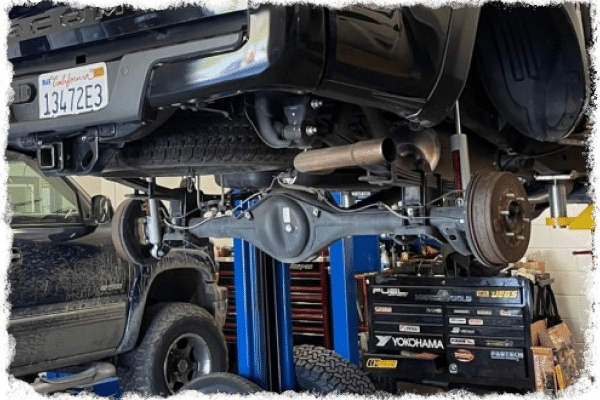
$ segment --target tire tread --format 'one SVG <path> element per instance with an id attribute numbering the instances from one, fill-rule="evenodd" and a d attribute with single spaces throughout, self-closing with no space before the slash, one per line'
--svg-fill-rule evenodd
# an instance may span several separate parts
<path id="1" fill-rule="evenodd" d="M 185 303 L 167 303 L 152 306 L 150 312 L 155 315 L 150 322 L 145 333 L 141 332 L 144 336 L 138 346 L 132 351 L 122 354 L 119 358 L 118 373 L 123 391 L 135 391 L 151 395 L 159 394 L 150 371 L 153 361 L 154 350 L 157 349 L 165 331 L 177 321 L 183 318 L 196 318 L 206 324 L 214 325 L 214 330 L 223 346 L 221 350 L 225 352 L 225 370 L 228 369 L 227 347 L 222 330 L 218 328 L 214 319 L 208 311 L 193 304 Z"/>
<path id="2" fill-rule="evenodd" d="M 366 374 L 355 366 L 332 351 L 320 346 L 308 345 L 300 345 L 294 347 L 294 357 L 296 369 L 296 375 L 298 384 L 301 390 L 313 390 L 325 394 L 334 392 L 366 395 L 375 394 L 376 389 Z"/>
<path id="3" fill-rule="evenodd" d="M 237 172 L 241 169 L 252 170 L 268 170 L 290 166 L 299 150 L 291 149 L 277 149 L 267 146 L 259 137 L 246 119 L 238 117 L 231 120 L 203 121 L 196 117 L 190 118 L 177 118 L 168 122 L 150 135 L 140 140 L 128 143 L 120 150 L 108 168 L 114 170 L 129 168 L 142 169 L 166 169 L 176 167 L 214 167 L 221 164 L 225 171 Z"/>

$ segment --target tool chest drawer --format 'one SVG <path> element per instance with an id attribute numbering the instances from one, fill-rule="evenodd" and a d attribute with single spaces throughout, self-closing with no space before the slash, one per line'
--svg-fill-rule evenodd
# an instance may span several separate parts
<path id="1" fill-rule="evenodd" d="M 377 274 L 369 277 L 368 302 L 369 338 L 368 351 L 363 357 L 365 368 L 368 372 L 410 380 L 432 380 L 481 385 L 528 387 L 533 384 L 533 373 L 531 352 L 530 323 L 531 292 L 528 281 L 520 278 L 504 277 L 426 277 Z"/>

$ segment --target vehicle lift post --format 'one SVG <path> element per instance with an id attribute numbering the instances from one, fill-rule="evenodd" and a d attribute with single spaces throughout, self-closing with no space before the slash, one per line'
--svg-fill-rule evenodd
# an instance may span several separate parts
<path id="1" fill-rule="evenodd" d="M 236 311 L 238 366 L 238 374 L 267 390 L 277 392 L 295 389 L 295 369 L 293 355 L 292 315 L 291 311 L 289 265 L 276 261 L 249 243 L 239 238 L 234 238 L 234 276 Z M 340 239 L 330 247 L 330 278 L 336 289 L 331 295 L 332 318 L 334 351 L 356 365 L 359 365 L 355 273 L 380 270 L 379 241 L 378 236 L 358 236 Z M 336 192 L 333 199 L 342 205 L 350 199 L 349 195 Z"/>
<path id="2" fill-rule="evenodd" d="M 360 235 L 341 239 L 332 244 L 329 249 L 330 261 L 331 298 L 333 337 L 334 351 L 355 365 L 359 365 L 357 308 L 356 304 L 356 284 L 354 275 L 358 273 L 380 271 L 381 267 L 379 252 L 379 237 L 370 235 Z M 342 207 L 349 207 L 354 200 L 349 193 L 340 192 L 332 193 L 334 201 Z"/>
<path id="3" fill-rule="evenodd" d="M 291 311 L 289 265 L 277 261 L 267 255 L 248 242 L 238 238 L 234 238 L 234 274 L 238 362 L 238 374 L 267 390 L 277 392 L 295 389 L 295 370 L 293 356 L 292 316 Z"/>
<path id="4" fill-rule="evenodd" d="M 289 281 L 289 266 L 273 259 L 244 240 L 237 238 L 234 241 L 234 272 L 236 311 L 238 363 L 238 374 L 267 390 L 277 392 L 295 389 L 295 371 L 293 359 L 293 341 L 291 325 L 291 311 Z"/>

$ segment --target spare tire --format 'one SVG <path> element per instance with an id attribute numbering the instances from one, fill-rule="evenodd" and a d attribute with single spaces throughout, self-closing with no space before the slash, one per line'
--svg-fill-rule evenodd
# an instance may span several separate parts
<path id="1" fill-rule="evenodd" d="M 321 394 L 336 393 L 345 393 L 365 395 L 375 394 L 376 389 L 366 374 L 353 364 L 331 350 L 325 348 L 320 346 L 308 345 L 294 346 L 294 357 L 296 372 L 297 385 L 300 390 L 316 392 Z"/>
<path id="2" fill-rule="evenodd" d="M 204 114 L 191 112 L 178 112 L 151 134 L 133 142 L 126 143 L 123 148 L 118 150 L 103 172 L 103 176 L 135 177 L 142 176 L 168 176 L 194 174 L 224 174 L 233 172 L 277 170 L 291 166 L 295 156 L 300 151 L 296 149 L 275 149 L 268 146 L 260 139 L 253 127 L 245 117 L 235 117 L 231 119 L 208 117 Z"/>

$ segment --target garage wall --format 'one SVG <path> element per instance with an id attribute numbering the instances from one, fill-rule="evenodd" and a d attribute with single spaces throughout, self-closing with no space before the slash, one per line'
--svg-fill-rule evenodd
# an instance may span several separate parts
<path id="1" fill-rule="evenodd" d="M 588 314 L 591 307 L 590 301 L 586 295 L 586 285 L 587 278 L 593 266 L 591 255 L 583 255 L 574 256 L 572 251 L 581 251 L 592 250 L 592 232 L 587 230 L 555 229 L 545 225 L 545 219 L 551 215 L 547 211 L 541 216 L 533 221 L 531 243 L 526 257 L 530 261 L 545 261 L 546 269 L 554 280 L 553 289 L 555 294 L 560 315 L 570 328 L 575 338 L 575 347 L 579 355 L 580 365 L 583 365 L 583 356 L 585 332 L 588 326 Z M 586 207 L 583 205 L 568 205 L 568 217 L 576 217 Z"/>
<path id="2" fill-rule="evenodd" d="M 115 208 L 125 199 L 125 194 L 133 194 L 133 189 L 124 186 L 101 178 L 93 177 L 75 177 L 75 180 L 92 196 L 99 194 L 102 194 L 110 198 L 112 203 Z M 213 176 L 205 176 L 201 178 L 201 189 L 208 194 L 216 194 L 220 193 L 220 187 L 216 184 Z M 177 178 L 158 178 L 158 183 L 164 186 L 173 188 L 178 187 L 181 180 L 178 176 Z"/>
<path id="3" fill-rule="evenodd" d="M 91 196 L 102 194 L 109 197 L 115 209 L 121 201 L 125 200 L 125 194 L 133 193 L 133 190 L 118 184 L 96 177 L 74 177 L 75 181 L 82 186 L 87 193 Z"/>

